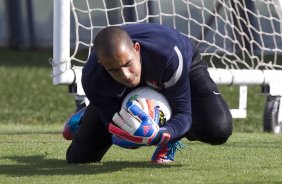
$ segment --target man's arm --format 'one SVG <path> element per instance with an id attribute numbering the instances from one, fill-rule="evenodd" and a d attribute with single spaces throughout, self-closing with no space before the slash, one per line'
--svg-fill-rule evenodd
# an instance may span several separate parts
<path id="1" fill-rule="evenodd" d="M 164 93 L 170 104 L 172 111 L 172 117 L 168 120 L 164 126 L 167 129 L 171 136 L 171 139 L 176 139 L 181 137 L 190 129 L 192 122 L 191 98 L 190 89 L 189 74 L 190 62 L 191 58 L 188 58 L 187 54 L 184 56 L 176 46 L 170 57 L 168 62 L 169 64 L 165 75 L 166 77 L 164 84 L 165 88 Z"/>

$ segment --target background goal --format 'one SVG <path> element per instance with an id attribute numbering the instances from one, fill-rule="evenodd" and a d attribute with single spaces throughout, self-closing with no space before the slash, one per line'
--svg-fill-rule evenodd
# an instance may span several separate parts
<path id="1" fill-rule="evenodd" d="M 178 30 L 190 38 L 199 49 L 203 57 L 209 64 L 209 72 L 217 84 L 234 85 L 240 85 L 239 109 L 231 109 L 233 117 L 241 118 L 246 117 L 247 91 L 247 85 L 262 85 L 265 93 L 271 97 L 266 105 L 265 116 L 266 125 L 264 130 L 280 132 L 282 117 L 280 105 L 282 101 L 282 63 L 281 59 L 282 51 L 282 12 L 280 0 L 174 0 L 58 0 L 54 0 L 54 42 L 52 63 L 53 69 L 53 81 L 54 85 L 63 84 L 69 85 L 71 92 L 75 94 L 77 99 L 85 99 L 84 93 L 80 83 L 81 69 L 90 54 L 95 36 L 104 26 L 151 22 L 168 25 Z"/>

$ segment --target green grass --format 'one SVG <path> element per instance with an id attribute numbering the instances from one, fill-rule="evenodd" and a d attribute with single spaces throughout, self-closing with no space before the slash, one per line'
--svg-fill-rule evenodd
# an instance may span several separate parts
<path id="1" fill-rule="evenodd" d="M 52 79 L 50 76 L 52 71 L 51 66 L 48 61 L 48 58 L 52 57 L 52 53 L 49 51 L 29 51 L 25 52 L 3 51 L 1 53 L 2 58 L 0 62 L 0 105 L 1 109 L 0 114 L 0 124 L 29 124 L 27 125 L 36 124 L 50 124 L 63 122 L 66 118 L 74 109 L 74 101 L 72 96 L 67 93 L 67 86 L 54 86 L 52 83 Z"/>
<path id="2" fill-rule="evenodd" d="M 0 183 L 14 183 L 18 182 L 25 183 L 119 183 L 209 183 L 282 183 L 282 162 L 281 157 L 282 143 L 281 145 L 282 137 L 275 135 L 259 133 L 235 133 L 226 145 L 218 146 L 212 146 L 196 142 L 183 141 L 186 145 L 185 149 L 177 153 L 176 160 L 173 164 L 165 165 L 155 165 L 148 162 L 154 149 L 153 147 L 144 148 L 130 151 L 113 146 L 105 156 L 101 163 L 74 165 L 68 165 L 65 161 L 65 151 L 70 142 L 63 140 L 59 133 L 47 130 L 30 133 L 0 133 Z"/>
<path id="3" fill-rule="evenodd" d="M 262 130 L 262 119 L 265 97 L 261 95 L 259 86 L 251 86 L 248 90 L 248 117 L 244 119 L 234 119 L 234 133 L 228 142 L 221 146 L 212 146 L 197 142 L 184 141 L 187 146 L 181 153 L 177 153 L 175 163 L 161 166 L 148 163 L 154 150 L 152 147 L 129 151 L 113 146 L 100 163 L 79 165 L 68 165 L 65 161 L 65 152 L 70 142 L 64 140 L 60 133 L 64 121 L 75 109 L 73 97 L 67 93 L 67 86 L 53 86 L 50 74 L 52 70 L 51 66 L 48 62 L 48 58 L 52 57 L 52 51 L 20 51 L 0 50 L 1 54 L 0 67 L 0 176 L 0 183 L 124 183 L 282 183 L 282 163 L 281 159 L 282 141 L 281 135 L 265 134 Z M 238 86 L 220 86 L 220 89 L 231 108 L 238 108 Z"/>

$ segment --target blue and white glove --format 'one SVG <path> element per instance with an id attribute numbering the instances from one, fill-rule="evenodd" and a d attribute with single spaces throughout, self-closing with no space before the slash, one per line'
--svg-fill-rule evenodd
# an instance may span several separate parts
<path id="1" fill-rule="evenodd" d="M 159 122 L 160 118 L 160 116 L 159 107 L 155 107 L 154 102 L 153 100 L 147 100 L 143 98 L 139 98 L 135 100 L 140 104 L 140 105 L 143 111 L 150 115 L 150 116 L 156 123 Z M 144 144 L 140 144 L 131 142 L 116 135 L 112 135 L 112 143 L 123 148 L 130 149 L 136 149 L 142 146 L 147 146 Z"/>
<path id="2" fill-rule="evenodd" d="M 115 135 L 113 139 L 113 143 L 115 143 L 116 136 L 125 140 L 131 143 L 137 144 L 136 147 L 145 145 L 149 146 L 154 145 L 162 145 L 167 143 L 170 139 L 170 135 L 165 128 L 159 128 L 158 123 L 153 120 L 149 115 L 151 112 L 146 113 L 141 109 L 146 109 L 142 103 L 142 99 L 138 99 L 139 103 L 135 100 L 130 100 L 126 103 L 126 107 L 121 109 L 119 113 L 115 113 L 113 119 L 113 123 L 110 123 L 109 128 L 109 132 Z M 122 145 L 125 147 L 130 147 L 133 145 L 126 146 Z M 156 113 L 153 113 L 153 116 L 156 116 Z"/>

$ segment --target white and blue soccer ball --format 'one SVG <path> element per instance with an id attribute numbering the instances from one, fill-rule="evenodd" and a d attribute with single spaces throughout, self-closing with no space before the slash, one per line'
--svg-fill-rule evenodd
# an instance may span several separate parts
<path id="1" fill-rule="evenodd" d="M 136 96 L 136 98 L 144 98 L 148 100 L 154 100 L 155 106 L 159 106 L 159 108 L 163 113 L 165 117 L 166 120 L 170 119 L 172 112 L 168 101 L 164 95 L 149 87 L 141 87 L 132 91 L 128 94 L 127 94 L 122 103 L 122 105 L 124 108 L 126 103 L 132 96 Z"/>

